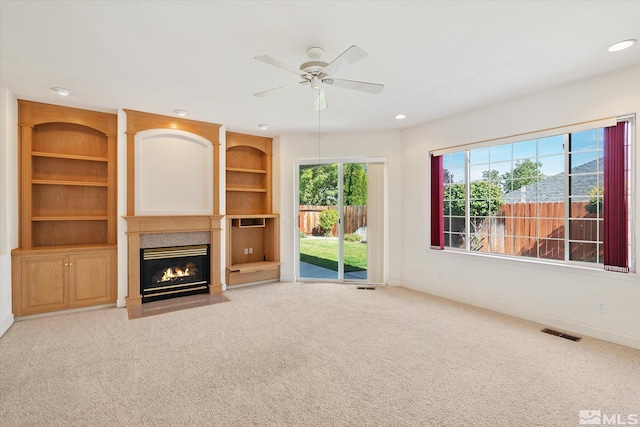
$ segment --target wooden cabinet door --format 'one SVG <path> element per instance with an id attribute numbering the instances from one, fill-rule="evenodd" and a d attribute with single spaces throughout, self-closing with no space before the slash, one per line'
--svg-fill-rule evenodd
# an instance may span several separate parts
<path id="1" fill-rule="evenodd" d="M 67 307 L 69 301 L 68 288 L 66 282 L 67 257 L 63 255 L 48 255 L 44 256 L 23 257 L 21 264 L 22 273 L 21 300 L 22 315 L 26 315 L 40 313 L 62 309 Z"/>
<path id="2" fill-rule="evenodd" d="M 110 303 L 115 301 L 115 290 L 113 289 L 112 262 L 115 258 L 109 251 L 69 255 L 69 281 L 70 307 L 73 308 Z"/>

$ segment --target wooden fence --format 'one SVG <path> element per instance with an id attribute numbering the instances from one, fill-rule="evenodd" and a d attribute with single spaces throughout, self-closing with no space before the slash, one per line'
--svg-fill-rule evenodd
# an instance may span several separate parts
<path id="1" fill-rule="evenodd" d="M 331 209 L 335 210 L 336 206 L 320 206 L 300 205 L 298 221 L 299 228 L 305 235 L 322 234 L 319 229 L 319 221 L 320 213 L 325 210 Z M 349 234 L 354 233 L 359 227 L 366 227 L 367 223 L 367 205 L 363 206 L 344 206 L 343 215 L 344 234 Z M 337 225 L 334 225 L 331 235 L 337 236 Z"/>
<path id="2" fill-rule="evenodd" d="M 546 203 L 512 203 L 503 205 L 495 217 L 483 219 L 476 227 L 473 244 L 477 245 L 478 251 L 563 260 L 565 255 L 564 239 L 565 239 L 564 202 L 548 202 Z M 594 243 L 570 243 L 571 260 L 595 261 L 598 251 L 602 257 L 602 246 L 596 243 L 599 235 L 601 240 L 603 223 L 595 219 L 595 215 L 589 213 L 584 209 L 588 202 L 572 202 L 569 239 Z M 461 220 L 452 231 L 464 232 L 464 220 Z M 460 241 L 460 246 L 464 247 L 464 242 Z"/>

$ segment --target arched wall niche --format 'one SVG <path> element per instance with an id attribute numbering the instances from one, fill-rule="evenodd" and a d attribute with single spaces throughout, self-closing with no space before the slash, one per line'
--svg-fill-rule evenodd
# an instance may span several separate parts
<path id="1" fill-rule="evenodd" d="M 170 129 L 150 129 L 136 134 L 134 142 L 135 146 L 135 189 L 134 212 L 135 216 L 154 215 L 209 215 L 213 213 L 214 190 L 213 185 L 213 145 L 203 137 L 185 131 Z"/>
<path id="2" fill-rule="evenodd" d="M 216 191 L 219 178 L 219 124 L 208 123 L 129 110 L 124 110 L 127 114 L 127 216 L 164 215 L 219 215 L 219 195 Z M 171 194 L 166 194 L 167 200 L 163 201 L 164 193 L 170 193 L 184 203 L 181 209 L 177 203 L 170 203 Z"/>

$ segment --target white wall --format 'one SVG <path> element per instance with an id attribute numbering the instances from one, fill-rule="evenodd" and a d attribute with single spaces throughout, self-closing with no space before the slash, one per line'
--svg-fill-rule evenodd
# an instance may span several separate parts
<path id="1" fill-rule="evenodd" d="M 428 248 L 430 233 L 428 154 L 429 150 L 572 124 L 601 118 L 633 113 L 640 114 L 640 67 L 636 66 L 617 72 L 569 84 L 453 116 L 405 131 L 403 135 L 402 180 L 403 199 L 402 206 L 404 269 L 402 279 L 403 286 L 461 301 L 581 334 L 640 348 L 640 281 L 638 275 L 616 273 L 546 264 L 532 261 L 498 259 L 487 256 L 432 250 Z M 639 248 L 640 227 L 640 217 L 635 222 L 635 246 Z M 640 213 L 640 198 L 636 186 L 635 210 Z M 598 303 L 605 303 L 606 313 L 597 312 Z M 640 156 L 635 155 L 635 171 L 640 170 Z M 636 125 L 636 147 L 639 139 Z"/>
<path id="2" fill-rule="evenodd" d="M 220 195 L 219 200 L 219 215 L 226 215 L 226 126 L 222 125 L 219 130 L 219 141 L 220 145 L 219 150 L 219 164 L 217 170 L 213 173 L 217 173 L 219 178 L 219 186 L 215 191 Z M 226 292 L 226 251 L 227 247 L 226 232 L 226 221 L 224 218 L 221 222 L 221 229 L 220 236 L 221 240 L 220 251 L 220 283 L 222 283 L 222 290 Z"/>
<path id="3" fill-rule="evenodd" d="M 339 133 L 328 135 L 322 133 L 320 141 L 320 157 L 325 159 L 374 158 L 387 158 L 389 215 L 388 267 L 388 284 L 399 285 L 401 281 L 403 259 L 402 255 L 403 249 L 401 239 L 401 205 L 402 193 L 401 182 L 402 160 L 400 131 L 377 131 L 375 132 L 359 132 Z M 281 215 L 280 234 L 281 262 L 281 280 L 292 281 L 295 277 L 295 262 L 294 243 L 299 235 L 294 211 L 296 204 L 294 189 L 295 161 L 307 159 L 318 159 L 318 134 L 298 134 L 296 135 L 285 135 L 274 139 L 273 178 L 275 211 Z"/>
<path id="4" fill-rule="evenodd" d="M 0 336 L 2 336 L 13 323 L 14 317 L 12 312 L 11 291 L 11 250 L 18 247 L 18 162 L 17 101 L 14 95 L 6 89 L 0 89 Z"/>

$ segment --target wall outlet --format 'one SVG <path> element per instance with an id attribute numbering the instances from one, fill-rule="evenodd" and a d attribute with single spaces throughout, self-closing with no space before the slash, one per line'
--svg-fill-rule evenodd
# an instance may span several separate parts
<path id="1" fill-rule="evenodd" d="M 249 254 L 253 254 L 253 248 L 249 248 Z"/>
<path id="2" fill-rule="evenodd" d="M 606 308 L 604 303 L 598 303 L 597 308 L 598 312 L 603 313 L 607 312 L 606 311 Z"/>
<path id="3" fill-rule="evenodd" d="M 248 248 L 244 248 L 244 252 L 245 256 L 247 254 L 249 254 L 249 249 Z"/>

